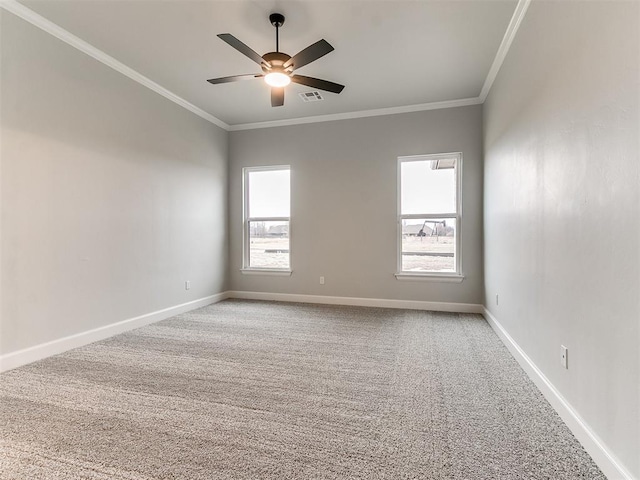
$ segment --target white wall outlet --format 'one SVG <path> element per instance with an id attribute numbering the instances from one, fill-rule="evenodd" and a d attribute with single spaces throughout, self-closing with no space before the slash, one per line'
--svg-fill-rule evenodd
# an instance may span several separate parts
<path id="1" fill-rule="evenodd" d="M 189 290 L 191 286 L 190 281 L 185 281 L 185 290 Z"/>
<path id="2" fill-rule="evenodd" d="M 566 369 L 568 369 L 568 348 L 563 345 L 561 345 L 561 362 L 562 366 Z"/>
<path id="3" fill-rule="evenodd" d="M 495 296 L 495 301 L 496 305 L 499 305 L 499 296 L 497 293 Z"/>
<path id="4" fill-rule="evenodd" d="M 324 276 L 320 276 L 319 283 L 322 285 L 326 284 L 325 283 L 325 278 Z"/>

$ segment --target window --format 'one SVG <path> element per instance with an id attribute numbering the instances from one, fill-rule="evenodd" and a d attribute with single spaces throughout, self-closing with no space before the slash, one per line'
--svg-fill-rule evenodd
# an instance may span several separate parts
<path id="1" fill-rule="evenodd" d="M 274 167 L 257 167 L 243 168 L 244 217 L 244 238 L 243 271 L 250 273 L 269 272 L 290 274 L 290 171 L 289 166 L 276 166 Z"/>
<path id="2" fill-rule="evenodd" d="M 460 172 L 462 156 L 460 153 L 399 157 L 398 240 L 398 271 L 397 278 L 425 276 L 426 277 L 461 278 L 460 237 L 461 213 L 460 202 Z"/>

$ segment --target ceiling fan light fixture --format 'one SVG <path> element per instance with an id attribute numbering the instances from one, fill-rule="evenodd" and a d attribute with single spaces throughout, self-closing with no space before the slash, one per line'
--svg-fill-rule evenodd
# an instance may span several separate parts
<path id="1" fill-rule="evenodd" d="M 284 73 L 280 72 L 272 72 L 265 75 L 264 79 L 267 84 L 272 87 L 284 87 L 290 84 L 291 80 L 290 76 Z"/>
<path id="2" fill-rule="evenodd" d="M 293 57 L 279 50 L 279 29 L 284 23 L 284 16 L 278 13 L 274 13 L 269 16 L 270 23 L 276 28 L 276 51 L 268 52 L 261 56 L 245 44 L 229 33 L 218 34 L 219 38 L 244 55 L 255 62 L 261 67 L 263 74 L 249 74 L 210 79 L 206 82 L 217 84 L 260 78 L 264 78 L 266 84 L 271 87 L 271 107 L 277 107 L 284 105 L 285 87 L 293 82 L 305 86 L 338 94 L 344 89 L 344 85 L 312 77 L 301 75 L 294 73 L 297 69 L 315 61 L 334 50 L 334 49 L 326 40 L 322 39 L 299 52 Z"/>

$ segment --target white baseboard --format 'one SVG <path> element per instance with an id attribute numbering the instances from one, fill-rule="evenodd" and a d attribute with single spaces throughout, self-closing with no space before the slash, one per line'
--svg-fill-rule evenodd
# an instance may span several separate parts
<path id="1" fill-rule="evenodd" d="M 230 298 L 290 302 L 392 308 L 467 313 L 481 313 L 511 353 L 602 471 L 610 480 L 634 480 L 633 476 L 616 458 L 603 442 L 515 341 L 488 309 L 478 304 L 473 304 L 366 298 L 258 292 L 237 291 L 226 291 L 179 305 L 167 308 L 105 326 L 6 354 L 0 356 L 0 372 L 5 371 L 100 340 L 198 308 Z"/>
<path id="2" fill-rule="evenodd" d="M 405 300 L 349 297 L 294 294 L 239 291 L 228 291 L 228 298 L 305 303 L 357 306 L 391 308 L 402 309 L 425 310 L 448 312 L 469 313 L 477 313 L 482 314 L 484 310 L 484 306 L 476 304 L 436 302 Z"/>
<path id="3" fill-rule="evenodd" d="M 538 388 L 601 470 L 610 480 L 635 480 L 630 472 L 623 466 L 566 399 L 561 394 L 530 358 L 515 341 L 489 310 L 483 308 L 484 317 L 513 356 Z"/>
<path id="4" fill-rule="evenodd" d="M 9 370 L 82 346 L 143 326 L 198 308 L 221 301 L 229 297 L 226 291 L 218 294 L 213 295 L 125 320 L 101 327 L 23 349 L 5 354 L 0 357 L 0 373 Z"/>
<path id="5" fill-rule="evenodd" d="M 217 294 L 122 321 L 9 353 L 0 356 L 0 373 L 9 370 L 94 342 L 198 308 L 230 298 L 325 304 L 379 307 L 469 313 L 483 313 L 483 305 L 453 303 L 364 298 L 308 295 L 257 292 L 227 291 Z"/>

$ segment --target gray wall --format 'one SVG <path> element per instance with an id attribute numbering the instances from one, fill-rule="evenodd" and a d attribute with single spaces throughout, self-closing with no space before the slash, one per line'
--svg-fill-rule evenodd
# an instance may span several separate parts
<path id="1" fill-rule="evenodd" d="M 226 290 L 227 133 L 11 14 L 1 10 L 1 116 L 2 137 L 1 158 L 1 240 L 2 304 L 0 330 L 0 352 L 7 353 L 217 293 Z M 192 290 L 184 291 L 184 280 L 192 281 Z"/>
<path id="2" fill-rule="evenodd" d="M 640 477 L 639 369 L 640 277 L 638 118 L 639 2 L 533 2 L 517 35 L 484 108 L 485 142 L 484 210 L 486 304 L 503 326 L 604 442 L 636 477 Z M 564 370 L 560 363 L 560 344 L 568 346 L 569 370 Z"/>
<path id="3" fill-rule="evenodd" d="M 482 188 L 482 106 L 468 107 L 302 125 L 230 132 L 230 285 L 233 290 L 468 303 L 481 303 L 483 290 L 481 214 Z M 462 246 L 464 282 L 460 284 L 398 281 L 394 276 L 396 269 L 397 156 L 463 151 L 463 195 Z M 293 274 L 289 277 L 242 275 L 240 271 L 242 258 L 242 166 L 291 164 L 291 263 Z M 320 275 L 325 276 L 326 285 L 319 285 Z"/>

